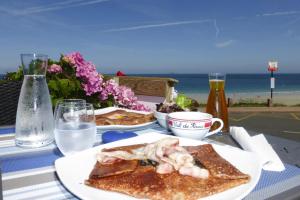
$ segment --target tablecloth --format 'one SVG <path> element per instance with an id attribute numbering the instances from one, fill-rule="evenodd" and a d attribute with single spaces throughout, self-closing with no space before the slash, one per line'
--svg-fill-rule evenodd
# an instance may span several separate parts
<path id="1" fill-rule="evenodd" d="M 0 151 L 1 161 L 2 179 L 3 195 L 4 199 L 21 199 L 25 200 L 34 199 L 78 199 L 67 191 L 67 190 L 60 182 L 55 172 L 55 169 L 53 165 L 55 160 L 63 156 L 57 148 L 55 144 L 52 144 L 42 148 L 34 149 L 25 149 L 14 146 L 14 128 L 5 128 L 0 130 Z M 262 172 L 259 182 L 254 189 L 245 199 L 248 200 L 256 200 L 260 199 L 273 198 L 293 189 L 293 188 L 300 187 L 300 168 L 289 164 L 285 164 L 286 170 L 282 172 L 261 171 Z M 142 130 L 131 130 L 138 134 L 141 134 L 154 131 L 163 134 L 171 134 L 157 124 L 154 124 Z M 100 141 L 101 137 L 101 131 L 99 131 L 97 135 L 97 140 Z M 207 139 L 208 142 L 214 143 L 214 140 Z"/>

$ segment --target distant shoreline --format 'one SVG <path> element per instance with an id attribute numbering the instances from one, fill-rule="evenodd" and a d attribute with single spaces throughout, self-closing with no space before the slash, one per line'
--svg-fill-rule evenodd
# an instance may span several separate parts
<path id="1" fill-rule="evenodd" d="M 266 100 L 270 98 L 270 93 L 266 92 L 251 92 L 247 93 L 226 93 L 226 98 L 231 98 L 234 103 L 243 102 L 261 103 L 265 103 L 268 101 Z M 292 91 L 288 92 L 281 92 L 273 93 L 273 103 L 278 104 L 283 104 L 287 106 L 299 105 L 300 103 L 300 91 Z M 206 103 L 207 101 L 208 93 L 187 93 L 189 92 L 185 93 L 184 94 L 200 102 L 201 103 Z"/>
<path id="2" fill-rule="evenodd" d="M 157 75 L 175 75 L 207 75 L 208 77 L 208 73 L 127 73 L 128 76 L 146 75 L 152 75 L 150 76 Z M 224 73 L 227 75 L 270 75 L 270 73 L 268 72 L 264 72 L 260 73 Z M 299 74 L 300 76 L 300 72 L 291 73 L 293 72 L 286 73 L 283 73 L 278 72 L 274 73 L 275 78 L 276 76 L 277 75 L 292 75 Z M 110 74 L 110 73 L 106 75 L 111 75 L 115 76 L 115 74 Z M 126 72 L 125 73 L 126 75 Z"/>
<path id="3" fill-rule="evenodd" d="M 128 76 L 152 76 L 150 77 L 156 76 L 160 77 L 161 76 L 167 77 L 167 78 L 173 75 L 189 75 L 187 76 L 193 75 L 193 76 L 197 75 L 208 76 L 208 73 L 126 73 L 126 72 L 124 73 Z M 270 75 L 270 73 L 266 72 L 262 73 L 224 73 L 227 75 Z M 300 72 L 290 73 L 281 73 L 276 72 L 274 75 L 276 78 L 276 75 L 300 75 Z M 116 74 L 114 73 L 103 73 L 101 74 L 112 76 L 116 76 Z M 0 77 L 4 77 L 5 76 L 7 72 L 2 72 L 4 73 L 0 73 Z M 101 72 L 102 71 L 98 72 L 101 73 Z M 12 70 L 11 72 L 13 72 Z"/>
<path id="4" fill-rule="evenodd" d="M 235 102 L 243 101 L 244 102 L 253 102 L 262 103 L 267 102 L 267 99 L 270 98 L 269 79 L 269 73 L 256 73 L 258 74 L 250 73 L 234 73 L 232 74 L 228 74 L 228 79 L 226 82 L 226 86 L 225 90 L 227 98 L 231 98 Z M 209 91 L 208 79 L 207 74 L 188 74 L 180 73 L 164 74 L 166 73 L 158 74 L 141 74 L 138 73 L 134 74 L 127 74 L 131 76 L 168 77 L 178 79 L 179 83 L 175 85 L 175 89 L 180 93 L 183 93 L 193 98 L 201 103 L 206 103 Z M 274 94 L 273 102 L 275 103 L 287 105 L 288 106 L 293 105 L 300 104 L 300 73 L 275 73 L 276 81 L 276 87 L 273 94 Z M 4 74 L 0 74 L 0 79 L 3 78 Z"/>

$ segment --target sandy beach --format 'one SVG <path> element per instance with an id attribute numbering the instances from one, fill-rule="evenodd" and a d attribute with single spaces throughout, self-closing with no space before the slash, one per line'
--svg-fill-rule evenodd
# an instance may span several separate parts
<path id="1" fill-rule="evenodd" d="M 267 102 L 267 99 L 270 98 L 270 92 L 250 92 L 248 93 L 226 93 L 226 98 L 231 98 L 233 101 L 233 103 L 241 102 L 256 103 L 262 103 Z M 294 91 L 292 92 L 274 92 L 273 95 L 273 103 L 278 104 L 283 104 L 289 106 L 300 104 L 300 91 Z M 191 97 L 200 102 L 201 103 L 206 103 L 208 95 L 207 93 L 186 93 L 186 95 Z"/>

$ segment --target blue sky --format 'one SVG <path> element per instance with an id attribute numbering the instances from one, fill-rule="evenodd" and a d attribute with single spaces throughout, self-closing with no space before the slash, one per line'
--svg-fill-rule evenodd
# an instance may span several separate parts
<path id="1" fill-rule="evenodd" d="M 52 58 L 57 59 L 61 53 L 68 53 L 74 51 L 79 51 L 89 60 L 96 64 L 99 72 L 106 73 L 114 73 L 119 70 L 129 73 L 200 73 L 215 72 L 238 73 L 262 73 L 266 72 L 268 60 L 274 59 L 279 61 L 279 72 L 286 73 L 300 72 L 300 0 L 241 0 L 237 1 L 229 0 L 224 1 L 218 0 L 103 0 L 12 0 L 10 1 L 0 1 L 0 73 L 15 70 L 20 63 L 19 53 L 36 52 L 47 54 Z"/>

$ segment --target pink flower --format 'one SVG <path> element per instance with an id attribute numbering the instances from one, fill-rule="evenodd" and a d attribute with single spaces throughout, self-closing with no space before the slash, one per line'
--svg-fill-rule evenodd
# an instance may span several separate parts
<path id="1" fill-rule="evenodd" d="M 79 52 L 73 52 L 69 54 L 68 54 L 63 57 L 64 60 L 72 64 L 73 65 L 82 65 L 86 62 L 85 61 L 82 56 Z"/>
<path id="2" fill-rule="evenodd" d="M 141 111 L 147 111 L 147 112 L 151 111 L 151 109 L 147 107 L 143 104 L 137 102 L 136 104 L 132 105 L 131 109 Z"/>
<path id="3" fill-rule="evenodd" d="M 50 73 L 61 73 L 62 71 L 62 67 L 61 66 L 56 64 L 53 64 L 46 70 Z"/>
<path id="4" fill-rule="evenodd" d="M 112 79 L 111 79 L 107 81 L 102 84 L 102 90 L 99 96 L 100 99 L 103 100 L 107 100 L 109 96 L 110 95 L 114 96 L 116 95 L 118 90 L 118 86 L 116 82 Z"/>
<path id="5" fill-rule="evenodd" d="M 102 77 L 99 75 L 94 64 L 90 62 L 85 61 L 82 56 L 79 52 L 74 52 L 64 56 L 63 59 L 68 62 L 71 63 L 76 70 L 76 77 L 80 78 L 82 81 L 81 85 L 87 96 L 90 96 L 102 90 L 101 86 L 103 81 Z"/>
<path id="6" fill-rule="evenodd" d="M 136 97 L 133 91 L 129 88 L 125 86 L 120 86 L 113 80 L 104 81 L 102 76 L 98 73 L 94 64 L 85 60 L 79 52 L 74 52 L 69 54 L 64 55 L 62 59 L 70 64 L 75 69 L 75 73 L 76 77 L 80 80 L 82 89 L 84 90 L 86 95 L 89 96 L 97 94 L 100 101 L 105 101 L 110 98 L 114 100 L 114 104 L 122 106 L 130 109 L 148 111 L 150 109 L 146 107 L 138 102 Z M 61 67 L 59 65 L 60 69 L 61 71 Z"/>
<path id="7" fill-rule="evenodd" d="M 125 86 L 119 86 L 117 93 L 118 97 L 117 99 L 120 104 L 126 106 L 126 105 L 130 105 L 132 103 L 137 100 L 135 96 L 133 91 L 129 88 Z"/>
<path id="8" fill-rule="evenodd" d="M 116 102 L 120 105 L 130 109 L 144 111 L 150 111 L 150 109 L 146 107 L 142 104 L 140 104 L 137 100 L 137 98 L 134 93 L 131 89 L 125 86 L 119 86 L 117 89 L 116 95 L 115 98 Z"/>
<path id="9" fill-rule="evenodd" d="M 137 101 L 137 98 L 134 93 L 131 89 L 125 86 L 120 86 L 112 79 L 102 83 L 102 89 L 100 93 L 99 94 L 99 99 L 102 101 L 108 100 L 109 96 L 112 96 L 115 102 L 113 102 L 117 105 L 128 108 L 129 109 L 144 111 L 150 111 L 150 109 L 141 104 Z"/>
<path id="10" fill-rule="evenodd" d="M 89 96 L 91 95 L 101 91 L 102 90 L 101 86 L 103 81 L 102 77 L 98 74 L 95 67 L 92 63 L 88 62 L 86 62 L 82 65 L 76 65 L 76 76 L 80 78 L 84 81 L 83 85 L 84 91 L 87 93 L 85 94 Z"/>

